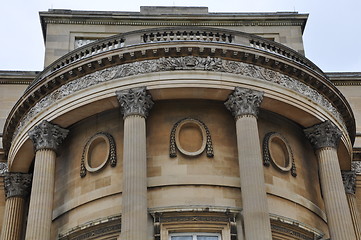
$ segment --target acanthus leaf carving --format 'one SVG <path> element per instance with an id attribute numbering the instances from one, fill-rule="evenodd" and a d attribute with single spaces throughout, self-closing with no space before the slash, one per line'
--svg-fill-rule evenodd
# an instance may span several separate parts
<path id="1" fill-rule="evenodd" d="M 327 120 L 325 122 L 318 124 L 315 125 L 306 129 L 304 129 L 304 133 L 311 143 L 316 150 L 326 147 L 329 147 L 336 148 L 340 139 L 342 135 L 342 133 L 331 121 Z"/>
<path id="2" fill-rule="evenodd" d="M 13 139 L 33 117 L 46 108 L 63 98 L 78 91 L 91 86 L 115 79 L 130 76 L 155 72 L 178 70 L 195 70 L 230 73 L 253 78 L 274 83 L 303 95 L 326 109 L 342 123 L 345 128 L 345 124 L 338 110 L 322 95 L 318 91 L 313 89 L 307 85 L 286 75 L 276 71 L 247 63 L 234 61 L 211 57 L 183 56 L 185 57 L 172 57 L 155 59 L 123 64 L 94 72 L 74 80 L 63 85 L 43 98 L 33 106 L 21 120 L 17 126 L 13 135 Z"/>
<path id="3" fill-rule="evenodd" d="M 228 100 L 224 103 L 226 107 L 232 114 L 235 118 L 237 118 L 244 115 L 252 115 L 256 117 L 258 116 L 259 108 L 260 105 L 263 99 L 263 92 L 253 90 L 244 88 L 236 87 L 233 93 L 229 95 Z"/>
<path id="4" fill-rule="evenodd" d="M 356 173 L 353 171 L 342 171 L 342 175 L 343 183 L 345 188 L 345 192 L 348 194 L 355 194 L 356 190 Z"/>
<path id="5" fill-rule="evenodd" d="M 5 174 L 4 185 L 6 198 L 17 197 L 25 198 L 26 197 L 30 194 L 32 178 L 32 174 L 20 173 L 9 172 Z"/>
<path id="6" fill-rule="evenodd" d="M 120 106 L 121 112 L 125 119 L 127 116 L 134 115 L 139 115 L 146 118 L 148 115 L 150 110 L 154 104 L 151 98 L 151 95 L 147 93 L 146 89 L 145 87 L 142 87 L 138 88 L 129 89 L 118 91 L 116 93 Z"/>
<path id="7" fill-rule="evenodd" d="M 50 149 L 55 151 L 57 150 L 59 146 L 66 137 L 69 131 L 69 130 L 61 128 L 60 126 L 52 124 L 45 120 L 40 123 L 40 124 L 36 126 L 31 130 L 30 130 L 28 134 L 34 145 L 35 150 L 37 151 L 43 149 Z"/>

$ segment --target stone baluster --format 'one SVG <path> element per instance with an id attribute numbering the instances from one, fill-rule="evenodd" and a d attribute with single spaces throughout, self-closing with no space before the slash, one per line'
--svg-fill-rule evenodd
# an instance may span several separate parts
<path id="1" fill-rule="evenodd" d="M 15 173 L 11 172 L 5 174 L 4 187 L 5 185 L 5 194 L 6 200 L 5 205 L 4 218 L 0 240 L 20 240 L 22 235 L 22 229 L 24 213 L 24 205 L 26 197 L 29 195 L 30 191 L 32 175 L 24 173 Z"/>
<path id="2" fill-rule="evenodd" d="M 361 240 L 361 218 L 357 205 L 357 200 L 355 195 L 356 191 L 356 173 L 353 171 L 342 171 L 342 177 L 346 195 L 351 214 L 352 219 L 354 228 L 355 230 L 356 238 L 357 240 Z"/>
<path id="3" fill-rule="evenodd" d="M 234 92 L 230 95 L 228 99 L 225 103 L 226 108 L 231 111 L 236 120 L 237 143 L 241 186 L 242 194 L 245 240 L 251 240 L 259 239 L 266 240 L 271 240 L 272 238 L 267 198 L 264 176 L 257 121 L 259 107 L 263 99 L 263 93 L 258 91 L 236 87 Z"/>
<path id="4" fill-rule="evenodd" d="M 56 125 L 54 125 L 46 121 L 42 121 L 39 125 L 35 126 L 33 130 L 29 131 L 29 137 L 33 142 L 36 153 L 35 158 L 35 162 L 33 176 L 33 182 L 31 192 L 27 227 L 26 232 L 26 240 L 47 240 L 51 239 L 51 232 L 53 197 L 55 174 L 55 169 L 56 151 L 61 143 L 68 134 L 68 130 L 62 128 Z"/>
<path id="5" fill-rule="evenodd" d="M 354 240 L 356 239 L 353 227 L 352 226 L 352 220 L 343 184 L 339 162 L 337 154 L 337 146 L 342 134 L 340 130 L 333 124 L 329 121 L 324 122 L 313 126 L 304 130 L 306 137 L 309 139 L 315 150 L 319 165 L 319 171 L 322 191 L 325 204 L 328 225 L 331 239 L 334 240 Z"/>
<path id="6" fill-rule="evenodd" d="M 116 93 L 120 106 L 121 111 L 124 117 L 124 141 L 123 164 L 123 181 L 122 204 L 122 213 L 121 236 L 121 240 L 146 240 L 148 236 L 147 229 L 148 214 L 147 205 L 147 173 L 146 150 L 146 126 L 145 121 L 149 111 L 153 105 L 150 95 L 146 91 L 146 87 L 136 88 L 127 90 L 117 91 Z"/>

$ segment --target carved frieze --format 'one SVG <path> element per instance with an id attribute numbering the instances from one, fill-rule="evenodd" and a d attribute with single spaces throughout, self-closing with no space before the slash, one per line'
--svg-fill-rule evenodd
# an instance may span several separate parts
<path id="1" fill-rule="evenodd" d="M 144 87 L 139 87 L 141 88 L 136 88 L 118 91 L 116 93 L 120 106 L 121 112 L 125 119 L 127 116 L 134 115 L 139 115 L 146 118 L 148 116 L 149 112 L 153 105 L 154 104 L 151 98 L 151 95 L 147 93 L 146 88 Z"/>
<path id="2" fill-rule="evenodd" d="M 306 129 L 304 129 L 304 133 L 311 143 L 316 150 L 321 148 L 328 147 L 336 148 L 340 139 L 342 135 L 342 132 L 330 121 L 328 120 L 324 122 L 319 124 L 318 124 Z"/>
<path id="3" fill-rule="evenodd" d="M 274 132 L 270 132 L 265 135 L 263 142 L 263 164 L 268 167 L 272 164 L 275 168 L 282 172 L 290 172 L 293 177 L 297 176 L 295 163 L 292 149 L 285 137 L 278 133 Z M 279 163 L 277 158 L 280 158 L 285 161 L 282 165 Z M 277 151 L 278 155 L 274 153 L 276 149 L 282 151 Z"/>
<path id="4" fill-rule="evenodd" d="M 7 172 L 5 175 L 4 184 L 5 190 L 5 194 L 6 198 L 17 197 L 25 198 L 26 197 L 30 194 L 32 178 L 32 174 Z"/>
<path id="5" fill-rule="evenodd" d="M 224 103 L 226 107 L 232 114 L 235 118 L 237 118 L 244 115 L 252 115 L 256 117 L 258 116 L 259 108 L 260 105 L 263 99 L 263 92 L 261 92 L 249 89 L 244 88 L 236 87 L 233 93 L 229 95 L 228 100 Z"/>
<path id="6" fill-rule="evenodd" d="M 176 149 L 177 149 L 185 155 L 188 156 L 195 156 L 199 155 L 204 152 L 205 149 L 206 151 L 206 155 L 210 158 L 214 156 L 212 141 L 210 132 L 208 128 L 205 123 L 200 120 L 192 118 L 185 118 L 176 122 L 172 128 L 170 136 L 170 151 L 169 156 L 173 158 L 177 156 L 177 152 Z M 191 152 L 187 151 L 183 149 L 179 140 L 179 133 L 184 125 L 188 125 L 192 125 L 194 126 L 200 130 L 202 134 L 202 142 L 201 146 L 197 151 Z"/>
<path id="7" fill-rule="evenodd" d="M 135 62 L 120 65 L 97 71 L 74 80 L 63 85 L 48 95 L 44 97 L 32 107 L 20 121 L 14 133 L 13 138 L 17 135 L 30 120 L 41 111 L 67 96 L 85 88 L 115 79 L 130 76 L 155 72 L 178 70 L 194 70 L 218 72 L 223 72 L 241 75 L 242 76 L 255 78 L 276 84 L 294 91 L 308 98 L 319 105 L 325 108 L 345 126 L 341 115 L 337 110 L 326 98 L 317 91 L 305 84 L 289 76 L 270 69 L 265 68 L 246 63 L 227 60 L 209 57 L 205 58 L 192 56 L 186 56 L 175 58 L 162 58 Z"/>
<path id="8" fill-rule="evenodd" d="M 57 125 L 52 124 L 45 120 L 40 123 L 40 124 L 36 126 L 31 130 L 30 130 L 28 134 L 34 145 L 35 150 L 37 151 L 43 149 L 50 149 L 55 151 L 57 150 L 59 146 L 66 137 L 69 131 L 70 130 L 64 129 L 62 128 Z"/>
<path id="9" fill-rule="evenodd" d="M 90 138 L 85 145 L 82 155 L 81 162 L 80 171 L 80 175 L 82 178 L 86 176 L 87 172 L 96 172 L 101 170 L 109 162 L 111 167 L 115 167 L 117 163 L 116 152 L 116 147 L 114 138 L 109 133 L 103 132 L 99 132 Z M 105 143 L 106 148 L 104 152 L 105 154 L 101 162 L 98 166 L 93 166 L 91 162 L 92 161 L 91 156 L 93 148 L 100 143 Z M 96 157 L 100 157 L 99 155 Z"/>
<path id="10" fill-rule="evenodd" d="M 348 194 L 355 194 L 356 190 L 356 173 L 353 171 L 342 171 L 342 175 L 343 183 L 345 188 L 345 192 Z"/>

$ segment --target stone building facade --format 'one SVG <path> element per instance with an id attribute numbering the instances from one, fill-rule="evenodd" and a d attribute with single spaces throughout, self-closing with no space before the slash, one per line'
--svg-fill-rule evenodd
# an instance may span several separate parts
<path id="1" fill-rule="evenodd" d="M 40 13 L 45 45 L 45 69 L 40 72 L 0 71 L 2 144 L 1 148 L 0 195 L 1 240 L 50 240 L 110 239 L 133 240 L 215 240 L 304 239 L 361 240 L 361 176 L 361 126 L 360 93 L 361 73 L 325 73 L 305 57 L 302 38 L 308 15 L 291 12 L 265 13 L 209 13 L 206 7 L 141 7 L 140 12 L 103 12 L 55 10 Z"/>

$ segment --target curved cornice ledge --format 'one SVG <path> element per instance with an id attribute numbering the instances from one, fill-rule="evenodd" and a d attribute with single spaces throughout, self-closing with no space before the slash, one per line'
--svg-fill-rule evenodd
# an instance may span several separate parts
<path id="1" fill-rule="evenodd" d="M 351 108 L 341 93 L 313 63 L 294 51 L 279 44 L 249 34 L 227 31 L 217 39 L 211 39 L 216 41 L 210 41 L 210 29 L 206 32 L 203 40 L 196 37 L 196 28 L 193 32 L 192 39 L 172 40 L 169 34 L 162 39 L 151 39 L 152 30 L 146 30 L 129 33 L 128 35 L 119 35 L 87 45 L 68 54 L 44 70 L 31 85 L 12 110 L 6 122 L 3 140 L 5 152 L 9 152 L 11 141 L 31 118 L 54 102 L 82 89 L 104 82 L 124 77 L 155 72 L 181 70 L 191 71 L 195 70 L 230 73 L 258 79 L 280 85 L 296 92 L 302 95 L 321 106 L 328 111 L 348 130 L 351 141 L 354 142 L 355 124 L 354 118 Z M 91 54 L 92 49 L 107 49 L 95 55 Z M 141 36 L 143 42 L 134 41 Z M 132 36 L 125 40 L 125 36 Z M 87 51 L 88 55 L 81 55 Z M 185 37 L 190 38 L 190 33 Z"/>

